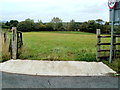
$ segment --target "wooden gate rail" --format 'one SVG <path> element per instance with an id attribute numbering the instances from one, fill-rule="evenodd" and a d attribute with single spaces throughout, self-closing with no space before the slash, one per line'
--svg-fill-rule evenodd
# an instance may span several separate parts
<path id="1" fill-rule="evenodd" d="M 110 45 L 110 43 L 101 43 L 101 38 L 110 38 L 111 36 L 110 35 L 102 36 L 101 33 L 100 29 L 97 29 L 97 37 L 96 35 L 97 41 L 97 47 L 96 54 L 96 58 L 98 61 L 104 59 L 109 58 L 109 56 L 104 56 L 99 53 L 102 52 L 110 52 L 110 50 L 105 49 L 101 49 L 101 46 L 106 45 Z M 115 46 L 120 45 L 120 43 L 116 43 L 116 38 L 120 38 L 120 33 L 118 36 L 117 34 L 113 36 L 113 40 L 114 38 L 113 43 L 113 58 L 120 58 L 120 55 L 116 55 L 116 52 L 120 52 L 120 50 L 115 48 L 117 47 Z"/>

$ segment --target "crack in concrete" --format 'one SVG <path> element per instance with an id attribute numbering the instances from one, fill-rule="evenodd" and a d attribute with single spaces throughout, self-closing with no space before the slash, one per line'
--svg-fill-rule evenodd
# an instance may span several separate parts
<path id="1" fill-rule="evenodd" d="M 48 83 L 51 87 L 51 84 L 49 80 L 48 79 Z"/>

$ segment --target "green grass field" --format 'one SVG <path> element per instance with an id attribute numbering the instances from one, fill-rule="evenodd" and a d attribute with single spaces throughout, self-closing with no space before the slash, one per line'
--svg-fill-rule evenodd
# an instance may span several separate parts
<path id="1" fill-rule="evenodd" d="M 96 61 L 96 34 L 87 33 L 81 32 L 25 32 L 24 34 L 23 32 L 23 37 L 24 47 L 22 49 L 22 53 L 20 54 L 20 58 L 23 59 L 46 60 L 70 60 L 83 61 L 81 60 L 88 61 Z"/>

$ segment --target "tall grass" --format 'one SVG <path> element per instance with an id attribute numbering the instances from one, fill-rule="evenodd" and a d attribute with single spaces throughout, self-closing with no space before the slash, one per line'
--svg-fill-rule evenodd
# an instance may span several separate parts
<path id="1" fill-rule="evenodd" d="M 1 49 L 0 55 L 1 53 L 0 58 L 0 62 L 3 62 L 10 59 L 11 58 L 9 50 L 9 34 L 7 32 L 7 36 L 8 36 L 6 40 L 6 41 L 5 43 L 2 35 L 1 36 L 1 43 L 0 41 L 1 45 L 0 47 Z"/>
<path id="2" fill-rule="evenodd" d="M 11 58 L 9 50 L 9 44 L 7 42 L 3 44 L 2 47 L 2 58 L 1 62 L 3 62 L 9 60 Z"/>
<path id="3" fill-rule="evenodd" d="M 107 61 L 103 60 L 105 61 L 102 62 L 106 64 L 118 73 L 120 74 L 120 59 L 114 59 L 111 64 Z"/>

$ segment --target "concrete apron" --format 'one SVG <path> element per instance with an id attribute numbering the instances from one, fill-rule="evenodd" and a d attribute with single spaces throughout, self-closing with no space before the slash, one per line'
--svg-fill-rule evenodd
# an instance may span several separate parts
<path id="1" fill-rule="evenodd" d="M 23 74 L 32 75 L 53 76 L 107 76 L 111 74 L 115 74 L 116 72 L 114 71 L 106 65 L 101 62 L 92 62 L 76 61 L 49 61 L 33 60 L 10 60 L 6 62 L 0 64 L 0 71 L 11 73 Z"/>

